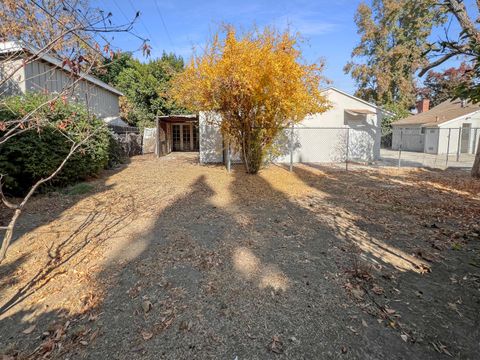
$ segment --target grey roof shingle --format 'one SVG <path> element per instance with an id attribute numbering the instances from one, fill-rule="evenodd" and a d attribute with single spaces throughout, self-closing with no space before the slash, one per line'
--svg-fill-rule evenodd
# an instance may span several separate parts
<path id="1" fill-rule="evenodd" d="M 427 111 L 419 114 L 413 115 L 397 121 L 391 124 L 396 126 L 401 125 L 413 125 L 436 126 L 459 117 L 465 116 L 480 110 L 480 104 L 473 104 L 468 102 L 462 107 L 462 100 L 458 99 L 456 100 L 447 100 Z"/>

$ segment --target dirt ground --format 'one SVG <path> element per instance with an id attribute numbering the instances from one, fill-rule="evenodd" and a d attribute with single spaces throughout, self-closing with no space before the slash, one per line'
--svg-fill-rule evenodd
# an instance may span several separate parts
<path id="1" fill-rule="evenodd" d="M 84 195 L 68 195 L 63 192 L 37 196 L 22 219 L 6 261 L 0 265 L 0 353 L 6 359 L 309 359 L 435 359 L 443 358 L 477 359 L 480 352 L 480 182 L 470 179 L 466 172 L 352 167 L 348 173 L 342 168 L 312 165 L 297 165 L 292 174 L 280 166 L 271 166 L 256 176 L 246 175 L 240 166 L 228 174 L 222 166 L 198 166 L 194 154 L 172 154 L 159 160 L 149 156 L 134 157 L 131 163 L 90 182 L 94 189 Z"/>

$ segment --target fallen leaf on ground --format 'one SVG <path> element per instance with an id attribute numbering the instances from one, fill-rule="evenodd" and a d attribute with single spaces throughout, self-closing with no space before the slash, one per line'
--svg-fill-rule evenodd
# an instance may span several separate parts
<path id="1" fill-rule="evenodd" d="M 386 307 L 384 307 L 384 310 L 386 314 L 391 315 L 395 314 L 397 312 L 394 309 Z"/>
<path id="2" fill-rule="evenodd" d="M 347 328 L 355 334 L 358 334 L 357 330 L 352 327 L 353 326 L 348 326 Z"/>
<path id="3" fill-rule="evenodd" d="M 193 322 L 191 321 L 185 321 L 185 320 L 180 323 L 179 329 L 183 331 L 190 331 L 193 325 Z"/>
<path id="4" fill-rule="evenodd" d="M 294 343 L 300 343 L 300 342 L 295 336 L 291 336 L 290 338 L 289 336 L 289 340 Z"/>
<path id="5" fill-rule="evenodd" d="M 36 327 L 36 325 L 34 324 L 22 331 L 23 334 L 27 334 L 27 335 L 32 333 Z"/>
<path id="6" fill-rule="evenodd" d="M 271 352 L 278 354 L 284 353 L 283 344 L 279 337 L 277 336 L 273 336 L 268 348 Z"/>
<path id="7" fill-rule="evenodd" d="M 142 331 L 141 334 L 142 338 L 146 341 L 152 338 L 153 337 L 153 333 L 148 331 Z"/>
<path id="8" fill-rule="evenodd" d="M 357 287 L 352 289 L 351 288 L 351 292 L 356 299 L 361 300 L 363 299 L 364 292 L 361 288 Z"/>
<path id="9" fill-rule="evenodd" d="M 377 285 L 374 285 L 372 288 L 372 290 L 375 294 L 380 295 L 382 295 L 384 293 L 384 289 L 381 287 Z"/>
<path id="10" fill-rule="evenodd" d="M 146 313 L 147 313 L 152 309 L 153 305 L 149 300 L 146 300 L 142 302 L 142 308 L 145 314 Z"/>
<path id="11" fill-rule="evenodd" d="M 448 351 L 447 347 L 440 342 L 433 342 L 431 343 L 436 351 L 440 353 L 443 353 L 451 357 L 452 357 L 452 354 Z"/>

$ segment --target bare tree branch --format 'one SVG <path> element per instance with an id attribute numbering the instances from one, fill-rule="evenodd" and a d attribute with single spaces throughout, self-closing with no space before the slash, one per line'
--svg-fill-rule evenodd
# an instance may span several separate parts
<path id="1" fill-rule="evenodd" d="M 452 52 L 447 54 L 446 54 L 441 57 L 435 61 L 432 62 L 426 66 L 419 72 L 419 76 L 421 77 L 427 73 L 430 70 L 442 64 L 451 58 L 462 54 L 459 52 Z"/>
<path id="2" fill-rule="evenodd" d="M 73 94 L 76 87 L 94 68 L 98 68 L 105 58 L 112 54 L 112 46 L 104 34 L 126 32 L 142 40 L 144 49 L 146 45 L 146 40 L 133 33 L 133 26 L 138 16 L 126 24 L 116 25 L 111 22 L 111 14 L 100 11 L 78 11 L 78 2 L 66 0 L 39 1 L 35 0 L 19 0 L 15 2 L 0 3 L 0 40 L 18 43 L 21 47 L 27 45 L 25 52 L 1 53 L 0 62 L 12 64 L 5 68 L 1 66 L 0 87 L 7 85 L 22 68 L 46 54 L 53 56 L 63 62 L 60 70 L 70 73 L 67 85 L 61 84 L 61 88 L 47 100 L 18 118 L 0 122 L 0 147 L 15 136 L 35 128 L 39 130 L 48 123 L 48 119 L 34 118 L 40 110 L 53 104 L 60 99 Z M 59 130 L 71 144 L 70 150 L 58 166 L 47 176 L 34 183 L 18 205 L 7 200 L 3 190 L 4 175 L 0 175 L 0 199 L 4 206 L 14 211 L 6 226 L 0 226 L 0 230 L 5 230 L 0 250 L 0 264 L 4 259 L 12 239 L 15 226 L 26 205 L 39 187 L 56 177 L 73 155 L 95 135 L 96 131 L 86 131 L 77 129 L 80 133 L 80 139 Z M 56 73 L 58 66 L 36 75 L 48 76 L 47 72 Z M 86 105 L 89 106 L 88 95 L 86 94 Z M 19 64 L 10 61 L 22 60 Z M 101 38 L 102 46 L 96 39 Z M 31 43 L 33 51 L 29 51 Z M 32 80 L 23 78 L 23 81 Z"/>
<path id="3" fill-rule="evenodd" d="M 5 232 L 0 250 L 0 263 L 5 259 L 6 253 L 11 242 L 13 235 L 13 231 L 17 221 L 23 210 L 25 206 L 29 200 L 40 186 L 49 181 L 53 179 L 63 168 L 67 162 L 76 151 L 80 147 L 88 141 L 96 132 L 92 132 L 81 141 L 77 143 L 73 143 L 68 154 L 65 157 L 59 166 L 47 177 L 39 180 L 31 187 L 29 191 L 20 204 L 14 207 L 14 213 L 7 227 Z M 2 185 L 0 182 L 0 192 L 2 195 L 2 201 L 4 197 L 2 189 Z"/>
<path id="4" fill-rule="evenodd" d="M 448 0 L 445 4 L 450 11 L 457 19 L 462 28 L 469 36 L 473 38 L 478 42 L 480 39 L 480 32 L 476 28 L 474 24 L 468 15 L 467 10 L 463 1 L 455 0 Z M 480 2 L 477 0 L 477 5 Z"/>

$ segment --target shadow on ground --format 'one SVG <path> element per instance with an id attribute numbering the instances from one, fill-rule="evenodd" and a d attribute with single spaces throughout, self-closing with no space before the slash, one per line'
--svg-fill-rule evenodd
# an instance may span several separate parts
<path id="1" fill-rule="evenodd" d="M 96 196 L 111 189 L 112 185 L 106 185 L 105 181 L 111 176 L 125 169 L 127 165 L 125 164 L 114 170 L 106 170 L 96 182 L 92 190 L 86 193 L 77 195 L 68 195 L 64 191 L 47 193 L 32 198 L 20 217 L 16 227 L 12 241 L 11 249 L 17 240 L 21 238 L 28 243 L 34 239 L 28 235 L 35 231 L 47 233 L 56 232 L 57 242 L 45 243 L 41 246 L 33 248 L 31 252 L 24 253 L 13 262 L 0 264 L 0 299 L 4 300 L 9 297 L 6 293 L 7 289 L 19 283 L 19 276 L 26 271 L 23 269 L 32 258 L 38 258 L 43 264 L 37 272 L 21 285 L 17 292 L 6 301 L 1 301 L 0 316 L 14 306 L 19 304 L 33 293 L 43 287 L 56 277 L 66 272 L 60 269 L 69 265 L 72 260 L 79 261 L 87 255 L 82 253 L 86 246 L 98 239 L 98 235 L 116 227 L 121 224 L 129 214 L 123 214 L 114 219 L 107 217 L 105 212 L 98 211 L 94 205 L 81 221 L 77 223 L 71 218 L 67 217 L 61 220 L 66 223 L 70 221 L 74 224 L 73 228 L 67 224 L 64 228 L 49 228 L 48 224 L 62 218 L 63 214 L 83 200 Z M 90 228 L 97 223 L 102 223 L 102 227 L 94 232 Z M 2 216 L 2 222 L 9 222 L 9 214 L 5 212 Z M 48 202 L 48 207 L 43 206 L 44 202 Z M 40 203 L 40 209 L 37 208 Z"/>
<path id="2" fill-rule="evenodd" d="M 392 179 L 369 179 L 373 174 L 334 171 L 324 168 L 297 167 L 293 176 L 280 169 L 275 169 L 273 175 L 286 182 L 272 181 L 271 176 L 248 176 L 237 166 L 230 176 L 221 169 L 180 162 L 177 166 L 191 167 L 192 178 L 185 182 L 178 178 L 179 186 L 185 186 L 167 206 L 160 206 L 171 189 L 164 189 L 162 195 L 151 193 L 150 204 L 159 206 L 153 217 L 139 226 L 134 224 L 142 215 L 127 213 L 138 206 L 138 194 L 132 194 L 132 204 L 112 216 L 100 203 L 96 208 L 97 213 L 111 215 L 95 223 L 90 232 L 88 223 L 80 225 L 81 241 L 72 241 L 68 251 L 59 251 L 39 274 L 43 281 L 52 281 L 54 272 L 47 270 L 56 264 L 72 263 L 93 253 L 92 247 L 100 246 L 130 228 L 134 235 L 111 249 L 106 262 L 93 273 L 91 281 L 99 284 L 99 293 L 86 295 L 82 308 L 73 313 L 60 310 L 50 311 L 44 305 L 23 309 L 16 300 L 29 293 L 28 283 L 16 297 L 0 302 L 9 315 L 0 323 L 0 343 L 6 354 L 22 358 L 46 356 L 55 358 L 170 359 L 212 358 L 251 359 L 280 358 L 354 358 L 375 359 L 392 357 L 421 359 L 438 358 L 442 346 L 455 354 L 468 358 L 478 351 L 475 335 L 479 307 L 474 295 L 476 285 L 457 278 L 458 284 L 450 288 L 444 271 L 460 268 L 458 275 L 471 271 L 450 257 L 441 262 L 431 262 L 413 255 L 408 231 L 400 232 L 396 229 L 408 220 L 414 225 L 420 218 L 394 199 L 368 208 L 379 191 L 392 192 L 392 187 L 399 185 Z M 463 304 L 457 304 L 461 317 L 451 308 L 444 309 L 445 301 L 441 293 L 433 290 L 438 285 L 447 296 L 461 293 Z M 343 288 L 348 284 L 361 285 L 363 293 L 355 297 Z M 381 317 L 370 309 L 395 309 L 395 313 Z M 371 293 L 373 284 L 383 289 L 382 296 Z M 299 185 L 306 186 L 298 196 L 290 194 Z M 352 278 L 360 274 L 371 277 L 365 281 Z M 399 196 L 407 194 L 409 188 L 402 185 Z M 416 299 L 418 289 L 423 291 L 423 299 Z M 63 293 L 48 301 L 61 301 Z M 60 244 L 69 244 L 70 234 Z M 170 176 L 181 176 L 173 168 Z M 150 178 L 151 187 L 160 185 Z M 432 269 L 432 274 L 424 273 L 427 267 Z M 409 334 L 406 343 L 401 334 Z"/>

